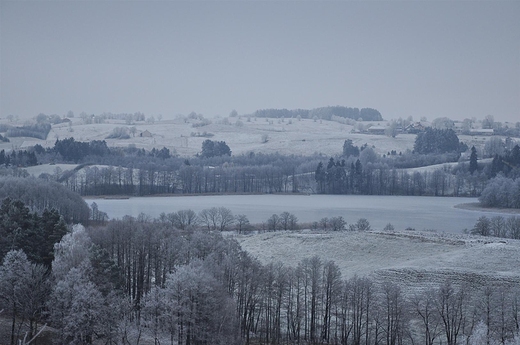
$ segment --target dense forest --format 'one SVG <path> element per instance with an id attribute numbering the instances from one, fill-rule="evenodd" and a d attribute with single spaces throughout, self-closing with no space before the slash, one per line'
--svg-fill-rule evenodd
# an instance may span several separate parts
<path id="1" fill-rule="evenodd" d="M 39 337 L 40 343 L 83 344 L 136 344 L 142 341 L 165 344 L 415 344 L 518 344 L 520 324 L 520 294 L 518 282 L 465 284 L 464 280 L 448 281 L 413 293 L 390 281 L 365 277 L 343 278 L 337 264 L 315 257 L 305 258 L 295 268 L 280 263 L 262 264 L 241 249 L 235 241 L 222 236 L 220 231 L 208 231 L 201 227 L 176 228 L 168 218 L 154 220 L 142 215 L 136 219 L 131 217 L 88 228 L 77 225 L 54 246 L 51 268 L 36 258 L 30 257 L 19 247 L 14 247 L 4 255 L 0 271 L 0 302 L 12 326 L 4 339 L 14 345 L 27 334 L 29 338 L 43 329 Z M 52 327 L 53 332 L 46 332 L 46 327 Z M 25 218 L 32 219 L 26 211 Z"/>

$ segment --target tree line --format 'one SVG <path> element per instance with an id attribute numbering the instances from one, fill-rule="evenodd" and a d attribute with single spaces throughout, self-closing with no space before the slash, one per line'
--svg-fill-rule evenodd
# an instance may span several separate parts
<path id="1" fill-rule="evenodd" d="M 297 117 L 310 119 L 317 118 L 325 120 L 330 120 L 334 117 L 346 118 L 354 120 L 371 121 L 382 121 L 383 119 L 379 111 L 371 108 L 353 108 L 342 106 L 329 106 L 327 107 L 321 107 L 310 110 L 300 109 L 291 110 L 285 109 L 264 109 L 256 111 L 251 115 L 257 117 L 280 118 L 297 118 Z"/>
<path id="2" fill-rule="evenodd" d="M 9 127 L 6 133 L 6 137 L 31 137 L 39 139 L 46 140 L 47 136 L 51 129 L 51 124 L 46 122 L 42 122 L 34 124 L 17 127 L 8 126 Z"/>
<path id="3" fill-rule="evenodd" d="M 515 178 L 520 176 L 520 145 L 515 145 L 512 150 L 506 150 L 504 154 L 500 155 L 499 154 L 495 154 L 492 161 L 490 174 L 493 178 L 498 174 L 502 174 L 511 178 Z"/>
<path id="4" fill-rule="evenodd" d="M 430 171 L 418 171 L 410 172 L 406 170 L 392 168 L 383 163 L 373 163 L 369 162 L 364 166 L 359 158 L 335 160 L 331 157 L 326 166 L 322 162 L 318 163 L 314 176 L 316 183 L 316 192 L 324 194 L 343 194 L 376 195 L 457 196 L 479 196 L 487 184 L 488 178 L 484 172 L 471 174 L 464 165 L 458 168 L 449 168 Z"/>
<path id="5" fill-rule="evenodd" d="M 327 164 L 323 164 L 323 156 L 285 156 L 278 154 L 247 154 L 231 157 L 231 150 L 225 142 L 204 141 L 201 153 L 197 156 L 189 159 L 177 157 L 166 148 L 147 151 L 135 148 L 108 148 L 105 141 L 77 142 L 72 138 L 57 140 L 53 148 L 44 149 L 37 144 L 32 152 L 13 152 L 9 155 L 0 156 L 0 160 L 17 162 L 20 166 L 34 164 L 34 156 L 41 162 L 75 162 L 83 165 L 67 172 L 56 170 L 55 174 L 43 174 L 41 178 L 60 182 L 82 195 L 108 195 L 119 194 L 130 195 L 228 193 L 284 193 L 293 192 L 341 194 L 466 196 L 479 196 L 487 185 L 489 179 L 501 172 L 513 179 L 518 173 L 519 145 L 501 155 L 497 155 L 491 164 L 484 165 L 477 163 L 477 150 L 472 150 L 469 165 L 465 163 L 432 171 L 408 171 L 402 169 L 447 162 L 457 162 L 463 145 L 452 130 L 431 129 L 417 136 L 415 143 L 417 151 L 430 153 L 407 152 L 398 154 L 394 149 L 381 157 L 368 145 L 354 146 L 351 140 L 345 140 L 342 156 L 330 158 Z M 110 165 L 107 167 L 88 167 L 92 162 Z"/>
<path id="6" fill-rule="evenodd" d="M 0 200 L 7 198 L 21 201 L 32 212 L 36 212 L 40 214 L 45 210 L 55 209 L 64 219 L 66 223 L 79 222 L 87 224 L 89 217 L 89 208 L 85 201 L 80 196 L 59 183 L 36 178 L 28 177 L 0 176 Z"/>
<path id="7" fill-rule="evenodd" d="M 54 150 L 45 152 L 41 158 L 58 153 L 63 157 L 83 162 L 94 157 L 97 163 L 109 162 L 111 166 L 106 168 L 86 167 L 83 173 L 72 172 L 54 177 L 49 175 L 44 177 L 61 181 L 71 189 L 83 195 L 105 195 L 110 194 L 143 195 L 170 193 L 194 194 L 199 193 L 267 193 L 312 192 L 336 194 L 413 195 L 479 195 L 487 178 L 480 172 L 467 175 L 467 169 L 440 170 L 435 172 L 413 173 L 397 169 L 404 166 L 436 163 L 435 157 L 428 155 L 405 154 L 380 157 L 369 147 L 365 145 L 360 149 L 347 140 L 342 151 L 347 160 L 330 158 L 327 169 L 319 162 L 320 156 L 284 156 L 277 154 L 266 155 L 253 153 L 229 157 L 229 147 L 223 142 L 205 141 L 202 155 L 188 160 L 171 156 L 167 149 L 153 150 L 148 153 L 141 149 L 108 149 L 105 142 L 87 143 L 77 143 L 71 138 L 56 142 Z M 439 161 L 444 162 L 450 153 L 442 153 Z M 89 154 L 90 147 L 95 147 L 96 156 Z M 84 146 L 85 150 L 73 149 L 78 144 Z M 72 152 L 77 156 L 72 157 L 66 152 Z M 458 159 L 458 153 L 454 153 L 454 160 Z"/>
<path id="8" fill-rule="evenodd" d="M 483 236 L 492 236 L 502 238 L 520 239 L 520 217 L 513 216 L 506 218 L 500 216 L 496 216 L 489 218 L 485 216 L 481 216 L 477 221 L 474 226 L 471 230 L 471 234 Z"/>
<path id="9" fill-rule="evenodd" d="M 36 153 L 34 151 L 22 150 L 17 151 L 13 150 L 10 154 L 5 152 L 5 150 L 0 150 L 0 166 L 3 165 L 6 167 L 12 166 L 19 167 L 27 167 L 34 166 L 38 164 Z"/>
<path id="10" fill-rule="evenodd" d="M 122 149 L 112 148 L 107 152 L 100 155 L 80 154 L 82 152 L 89 152 L 92 143 L 78 143 L 87 149 L 77 151 L 74 147 L 65 149 L 60 147 L 76 146 L 77 142 L 69 139 L 57 142 L 58 151 L 49 149 L 37 156 L 40 161 L 53 161 L 58 153 L 60 158 L 69 151 L 74 155 L 71 159 L 83 165 L 70 172 L 57 171 L 54 175 L 50 174 L 39 176 L 48 180 L 60 181 L 71 189 L 83 195 L 105 195 L 110 194 L 143 195 L 171 193 L 261 193 L 294 192 L 299 190 L 298 183 L 313 179 L 305 174 L 312 170 L 312 162 L 319 156 L 285 156 L 278 154 L 256 154 L 252 153 L 236 156 L 229 156 L 231 149 L 223 142 L 212 142 L 212 145 L 203 145 L 202 155 L 188 159 L 172 156 L 167 148 L 147 152 L 142 149 Z M 100 141 L 96 146 L 99 152 L 105 152 L 106 143 Z M 107 168 L 88 167 L 94 161 L 98 164 L 108 164 Z"/>

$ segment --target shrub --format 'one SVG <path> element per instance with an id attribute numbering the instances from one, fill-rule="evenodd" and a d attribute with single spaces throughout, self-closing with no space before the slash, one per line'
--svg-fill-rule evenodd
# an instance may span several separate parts
<path id="1" fill-rule="evenodd" d="M 357 221 L 356 226 L 357 230 L 360 231 L 367 231 L 371 230 L 371 228 L 370 224 L 368 220 L 364 218 L 361 218 Z"/>
<path id="2" fill-rule="evenodd" d="M 395 228 L 394 227 L 391 223 L 388 223 L 384 228 L 383 230 L 386 231 L 394 231 Z"/>

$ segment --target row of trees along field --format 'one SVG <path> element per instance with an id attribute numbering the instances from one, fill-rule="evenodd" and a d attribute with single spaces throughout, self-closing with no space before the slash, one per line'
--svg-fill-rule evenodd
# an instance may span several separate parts
<path id="1" fill-rule="evenodd" d="M 362 277 L 343 278 L 337 265 L 315 257 L 304 259 L 295 267 L 288 267 L 282 263 L 262 264 L 242 250 L 234 240 L 222 237 L 220 232 L 202 231 L 179 231 L 166 222 L 129 218 L 86 229 L 78 225 L 55 246 L 51 272 L 33 261 L 21 249 L 7 252 L 0 267 L 0 304 L 13 324 L 9 335 L 1 335 L 15 345 L 26 331 L 32 336 L 44 322 L 55 330 L 43 335 L 47 340 L 65 344 L 132 344 L 144 341 L 165 344 L 193 345 L 226 344 L 428 344 L 519 344 L 520 294 L 517 281 L 470 286 L 450 281 L 427 287 L 414 293 L 395 283 Z"/>
<path id="2" fill-rule="evenodd" d="M 506 218 L 500 216 L 496 216 L 489 218 L 485 216 L 481 216 L 477 221 L 474 226 L 471 230 L 471 234 L 479 235 L 484 236 L 491 236 L 503 238 L 520 239 L 520 217 L 513 216 Z"/>
<path id="3" fill-rule="evenodd" d="M 481 205 L 488 207 L 513 208 L 520 208 L 520 148 L 517 144 L 512 150 L 506 150 L 503 155 L 495 155 L 490 166 L 490 174 L 493 178 L 487 183 L 479 198 Z"/>
<path id="4" fill-rule="evenodd" d="M 57 140 L 53 148 L 45 149 L 38 145 L 33 149 L 39 162 L 72 162 L 80 164 L 76 169 L 64 172 L 56 169 L 55 174 L 41 174 L 41 178 L 60 182 L 82 195 L 108 195 L 112 194 L 145 195 L 180 193 L 188 194 L 201 193 L 281 193 L 294 192 L 340 194 L 403 195 L 480 196 L 490 179 L 501 173 L 513 180 L 520 175 L 520 148 L 517 144 L 511 149 L 500 147 L 501 155 L 496 155 L 491 164 L 481 164 L 477 162 L 477 149 L 471 148 L 470 162 L 428 170 L 408 170 L 417 167 L 458 161 L 461 151 L 467 150 L 467 146 L 459 141 L 453 129 L 428 129 L 416 136 L 414 152 L 397 153 L 394 149 L 381 157 L 368 145 L 354 146 L 351 140 L 345 140 L 342 156 L 325 159 L 322 155 L 302 156 L 286 156 L 279 154 L 248 154 L 231 156 L 231 150 L 226 143 L 208 140 L 204 141 L 200 155 L 189 159 L 176 157 L 166 148 L 147 151 L 135 148 L 108 148 L 105 141 L 77 142 L 73 138 Z M 501 146 L 502 140 L 493 140 L 493 146 Z M 15 156 L 26 161 L 24 153 L 20 152 Z M 105 167 L 89 166 L 94 163 Z"/>
<path id="5" fill-rule="evenodd" d="M 107 168 L 87 167 L 80 173 L 73 171 L 64 173 L 58 171 L 56 175 L 41 175 L 45 178 L 58 180 L 83 195 L 118 194 L 142 195 L 168 193 L 257 193 L 302 192 L 370 194 L 441 195 L 479 195 L 486 182 L 488 174 L 484 168 L 470 174 L 467 168 L 411 173 L 399 169 L 458 160 L 460 144 L 456 141 L 452 151 L 426 154 L 414 154 L 410 153 L 397 155 L 395 151 L 382 158 L 366 145 L 360 149 L 347 140 L 343 149 L 343 158 L 335 162 L 333 158 L 328 163 L 327 170 L 323 169 L 322 156 L 293 156 L 254 154 L 231 156 L 229 148 L 222 142 L 205 141 L 201 155 L 188 160 L 170 156 L 168 149 L 145 151 L 141 149 L 109 149 L 104 142 L 78 143 L 71 138 L 56 142 L 54 149 L 42 151 L 38 158 L 44 161 L 58 158 L 81 163 L 92 161 L 98 164 L 109 163 Z M 213 154 L 220 144 L 224 149 L 218 149 L 219 154 Z M 422 137 L 417 137 L 419 146 Z M 438 130 L 442 134 L 451 132 Z"/>
<path id="6" fill-rule="evenodd" d="M 316 108 L 311 110 L 299 109 L 290 110 L 286 109 L 268 109 L 258 110 L 251 115 L 257 117 L 280 118 L 304 118 L 315 119 L 330 120 L 334 117 L 338 117 L 348 119 L 366 121 L 382 121 L 383 119 L 379 111 L 371 108 L 353 108 L 341 106 L 331 106 L 327 107 Z"/>

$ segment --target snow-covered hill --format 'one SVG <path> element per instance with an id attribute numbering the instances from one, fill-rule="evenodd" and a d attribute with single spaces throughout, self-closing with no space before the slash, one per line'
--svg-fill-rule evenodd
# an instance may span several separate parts
<path id="1" fill-rule="evenodd" d="M 424 289 L 437 286 L 448 278 L 455 283 L 482 286 L 489 283 L 509 285 L 520 284 L 520 241 L 515 240 L 431 232 L 404 231 L 398 232 L 313 232 L 306 230 L 298 232 L 272 232 L 249 235 L 236 235 L 235 238 L 244 249 L 263 263 L 280 262 L 290 266 L 296 266 L 302 259 L 317 255 L 324 261 L 332 260 L 338 265 L 344 278 L 349 278 L 355 275 L 362 276 L 370 276 L 379 281 L 388 280 L 399 283 L 406 289 Z"/>
<path id="2" fill-rule="evenodd" d="M 252 152 L 306 155 L 320 153 L 328 156 L 340 154 L 345 140 L 350 138 L 357 147 L 366 144 L 375 149 L 378 154 L 382 155 L 394 150 L 398 153 L 413 149 L 416 134 L 400 134 L 393 138 L 383 135 L 360 133 L 353 126 L 335 121 L 304 119 L 282 119 L 243 117 L 212 119 L 206 125 L 200 126 L 201 121 L 194 119 L 179 118 L 172 120 L 157 121 L 153 123 L 139 121 L 129 125 L 121 120 L 110 120 L 101 124 L 84 124 L 80 118 L 73 118 L 71 122 L 53 125 L 46 141 L 32 138 L 10 138 L 10 143 L 0 143 L 0 150 L 23 149 L 38 144 L 47 147 L 52 147 L 57 139 L 73 137 L 78 141 L 106 140 L 110 147 L 126 147 L 130 145 L 148 150 L 165 147 L 183 156 L 191 156 L 200 152 L 203 140 L 208 139 L 227 142 L 234 155 Z M 475 136 L 459 136 L 460 140 L 471 146 L 481 147 L 489 137 Z M 106 139 L 116 127 L 128 129 L 129 139 Z M 375 122 L 359 122 L 359 126 L 386 126 L 386 120 Z"/>

